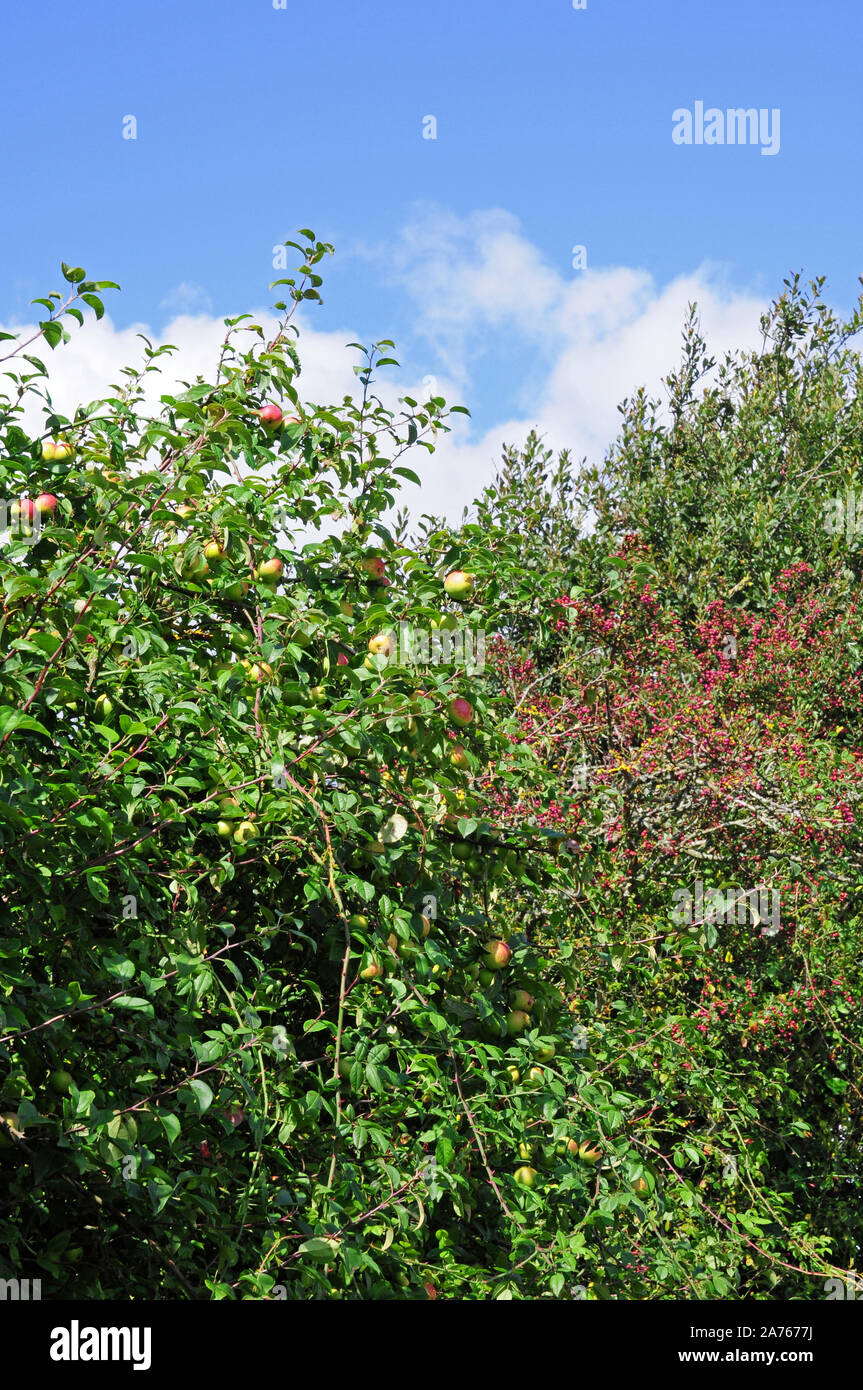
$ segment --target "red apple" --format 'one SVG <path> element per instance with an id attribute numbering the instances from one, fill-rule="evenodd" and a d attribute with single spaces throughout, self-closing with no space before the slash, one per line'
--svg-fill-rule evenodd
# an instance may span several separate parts
<path id="1" fill-rule="evenodd" d="M 381 558 L 373 556 L 365 556 L 362 562 L 362 570 L 373 580 L 382 581 L 385 574 L 385 563 Z"/>
<path id="2" fill-rule="evenodd" d="M 258 412 L 259 417 L 265 426 L 274 429 L 282 422 L 283 417 L 283 413 L 279 406 L 273 403 L 269 403 L 262 408 Z"/>
<path id="3" fill-rule="evenodd" d="M 448 708 L 449 716 L 453 723 L 460 727 L 465 727 L 470 724 L 473 718 L 473 708 L 469 702 L 462 697 L 457 697 L 450 702 Z"/>
<path id="4" fill-rule="evenodd" d="M 53 494 L 41 493 L 35 500 L 35 508 L 37 513 L 41 515 L 46 514 L 53 515 L 58 505 L 58 499 Z"/>
<path id="5" fill-rule="evenodd" d="M 460 770 L 465 770 L 469 768 L 469 760 L 464 748 L 459 744 L 454 744 L 450 751 L 449 759 L 452 766 Z"/>
<path id="6" fill-rule="evenodd" d="M 10 511 L 10 515 L 13 523 L 22 522 L 27 525 L 31 524 L 35 515 L 35 503 L 31 498 L 22 498 L 12 504 Z"/>

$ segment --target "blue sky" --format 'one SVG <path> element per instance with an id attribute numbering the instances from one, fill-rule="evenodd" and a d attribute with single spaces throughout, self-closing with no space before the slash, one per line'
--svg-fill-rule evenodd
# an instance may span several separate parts
<path id="1" fill-rule="evenodd" d="M 588 0 L 584 11 L 567 0 L 285 0 L 149 0 L 142 5 L 92 0 L 81 6 L 47 1 L 6 10 L 0 30 L 5 63 L 0 98 L 7 208 L 0 225 L 0 322 L 25 323 L 31 297 L 57 285 L 60 258 L 122 284 L 109 309 L 114 330 L 144 323 L 159 337 L 183 310 L 214 318 L 271 303 L 272 247 L 305 225 L 337 247 L 325 273 L 325 306 L 307 321 L 334 352 L 340 335 L 395 338 L 408 381 L 436 373 L 472 408 L 472 442 L 490 450 L 497 430 L 534 415 L 560 443 L 568 420 L 554 410 L 574 348 L 613 347 L 615 389 L 672 366 L 667 330 L 692 286 L 710 293 L 718 340 L 742 330 L 791 270 L 827 275 L 829 300 L 844 311 L 855 301 L 863 262 L 859 151 L 863 104 L 859 73 L 863 12 L 858 0 L 725 0 Z M 672 111 L 700 101 L 707 107 L 780 108 L 782 142 L 774 157 L 753 146 L 678 146 L 671 141 Z M 573 446 L 599 448 L 607 412 Z M 123 116 L 137 117 L 137 140 L 122 139 Z M 571 266 L 575 244 L 587 247 L 587 270 Z M 437 119 L 437 140 L 421 138 L 427 115 Z"/>

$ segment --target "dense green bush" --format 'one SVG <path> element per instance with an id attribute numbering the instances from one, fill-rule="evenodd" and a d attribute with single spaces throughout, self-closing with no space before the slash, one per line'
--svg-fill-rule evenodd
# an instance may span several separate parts
<path id="1" fill-rule="evenodd" d="M 328 410 L 301 404 L 293 310 L 317 294 L 326 247 L 307 233 L 274 339 L 245 318 L 229 320 L 217 371 L 147 415 L 141 393 L 161 354 L 151 349 L 121 391 L 61 418 L 46 400 L 42 431 L 24 430 L 21 404 L 44 390 L 45 364 L 10 347 L 12 392 L 0 405 L 4 497 L 44 498 L 41 516 L 20 503 L 0 559 L 4 595 L 0 727 L 0 1178 L 0 1275 L 42 1278 L 44 1298 L 821 1297 L 826 1276 L 855 1266 L 860 1220 L 854 1209 L 860 1122 L 855 817 L 859 735 L 855 569 L 812 520 L 825 492 L 814 463 L 836 441 L 832 465 L 853 476 L 845 423 L 857 410 L 852 357 L 837 359 L 825 316 L 791 289 L 776 344 L 724 376 L 723 396 L 695 394 L 700 346 L 692 332 L 668 425 L 639 397 L 604 468 L 576 473 L 566 454 L 554 464 L 537 439 L 505 456 L 502 474 L 461 529 L 427 517 L 414 540 L 393 510 L 410 449 L 431 448 L 451 413 L 439 397 L 388 412 L 373 390 L 392 343 L 361 349 L 358 396 Z M 674 903 L 696 874 L 709 883 L 781 886 L 782 931 L 675 921 Z M 69 297 L 51 297 L 41 335 L 54 348 L 81 301 L 100 313 L 103 288 L 65 266 Z M 781 449 L 796 448 L 789 532 L 747 559 L 746 530 L 790 498 Z M 735 449 L 754 457 L 777 429 L 777 391 L 786 411 L 773 465 L 738 494 Z M 447 597 L 443 576 L 463 567 L 476 587 L 463 603 Z M 405 627 L 430 644 L 432 660 L 405 654 Z"/>

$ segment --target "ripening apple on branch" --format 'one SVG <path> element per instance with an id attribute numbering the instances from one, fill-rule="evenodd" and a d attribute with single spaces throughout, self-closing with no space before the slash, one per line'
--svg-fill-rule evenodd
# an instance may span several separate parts
<path id="1" fill-rule="evenodd" d="M 536 1186 L 539 1174 L 537 1170 L 530 1166 L 525 1165 L 519 1167 L 515 1172 L 514 1177 L 517 1184 L 528 1189 L 532 1189 Z"/>
<path id="2" fill-rule="evenodd" d="M 511 998 L 514 1009 L 522 1010 L 529 1014 L 535 1003 L 535 999 L 529 992 L 520 988 L 513 991 Z"/>
<path id="3" fill-rule="evenodd" d="M 510 1036 L 515 1036 L 521 1033 L 530 1026 L 531 1021 L 529 1015 L 521 1009 L 514 1009 L 509 1012 L 506 1018 L 507 1032 Z"/>
<path id="4" fill-rule="evenodd" d="M 359 972 L 360 978 L 366 980 L 372 980 L 384 975 L 385 971 L 383 965 L 373 956 Z"/>
<path id="5" fill-rule="evenodd" d="M 466 727 L 472 722 L 474 713 L 472 705 L 462 697 L 456 697 L 448 704 L 448 711 L 451 721 L 459 727 Z"/>
<path id="6" fill-rule="evenodd" d="M 464 748 L 461 744 L 454 744 L 450 750 L 449 755 L 449 760 L 452 766 L 459 770 L 467 770 L 470 765 L 468 756 Z"/>
<path id="7" fill-rule="evenodd" d="M 370 555 L 363 558 L 362 563 L 362 570 L 368 577 L 371 582 L 382 582 L 385 576 L 386 568 L 384 561 L 379 557 Z"/>
<path id="8" fill-rule="evenodd" d="M 43 460 L 49 462 L 64 461 L 73 457 L 75 452 L 74 446 L 63 438 L 47 440 L 43 443 L 41 452 Z"/>
<path id="9" fill-rule="evenodd" d="M 458 602 L 467 602 L 475 593 L 475 576 L 462 570 L 454 570 L 447 574 L 444 580 L 444 587 L 448 596 Z"/>
<path id="10" fill-rule="evenodd" d="M 32 525 L 36 512 L 35 502 L 31 499 L 22 497 L 13 503 L 10 509 L 10 515 L 13 525 L 22 524 L 28 526 Z"/>
<path id="11" fill-rule="evenodd" d="M 388 659 L 394 654 L 396 645 L 394 634 L 381 632 L 369 639 L 368 646 L 369 652 L 373 655 L 383 655 Z"/>
<path id="12" fill-rule="evenodd" d="M 484 951 L 484 957 L 488 970 L 499 970 L 503 968 L 509 963 L 512 953 L 511 949 L 507 943 L 499 939 L 492 939 L 485 944 Z"/>
<path id="13" fill-rule="evenodd" d="M 275 587 L 279 582 L 282 576 L 284 568 L 283 561 L 277 557 L 272 557 L 258 564 L 255 573 L 257 579 L 270 587 Z"/>

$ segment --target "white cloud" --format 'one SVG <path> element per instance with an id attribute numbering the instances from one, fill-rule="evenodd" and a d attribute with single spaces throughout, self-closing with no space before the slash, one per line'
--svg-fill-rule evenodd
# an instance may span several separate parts
<path id="1" fill-rule="evenodd" d="M 183 281 L 172 289 L 160 302 L 159 307 L 180 314 L 191 313 L 208 314 L 212 308 L 212 300 L 204 287 L 194 282 Z"/>
<path id="2" fill-rule="evenodd" d="M 499 419 L 478 438 L 465 417 L 453 417 L 453 433 L 440 436 L 434 457 L 419 449 L 411 464 L 423 477 L 422 492 L 407 484 L 405 500 L 413 512 L 445 513 L 454 520 L 494 476 L 503 443 L 520 444 L 535 426 L 553 449 L 568 447 L 575 457 L 599 461 L 615 436 L 619 421 L 617 403 L 643 383 L 652 394 L 661 394 L 660 379 L 679 363 L 682 328 L 689 301 L 697 301 L 710 351 L 720 360 L 726 350 L 755 345 L 760 341 L 759 317 L 767 305 L 749 293 L 728 291 L 716 267 L 705 265 L 660 288 L 643 268 L 631 267 L 588 269 L 565 277 L 546 263 L 510 214 L 497 208 L 461 218 L 449 212 L 425 208 L 408 223 L 388 251 L 385 270 L 381 248 L 359 252 L 383 276 L 395 277 L 412 306 L 412 356 L 428 363 L 435 393 L 471 405 L 475 367 L 486 352 L 500 354 L 502 341 L 512 363 L 530 362 L 531 401 L 512 399 Z M 71 343 L 54 354 L 40 353 L 50 365 L 53 402 L 63 412 L 109 393 L 109 382 L 121 382 L 120 367 L 143 360 L 139 331 L 155 342 L 173 342 L 178 350 L 147 383 L 151 406 L 179 380 L 212 379 L 224 330 L 222 320 L 199 312 L 175 314 L 158 334 L 144 324 L 120 329 L 108 317 L 74 332 Z M 361 328 L 322 332 L 304 319 L 299 345 L 303 369 L 298 388 L 303 399 L 330 405 L 356 389 L 355 352 L 344 345 L 388 328 L 368 320 Z M 390 367 L 378 386 L 378 395 L 393 409 L 399 395 L 427 396 L 429 386 Z M 267 330 L 275 323 L 267 314 L 253 318 Z M 200 287 L 179 286 L 191 301 Z"/>

